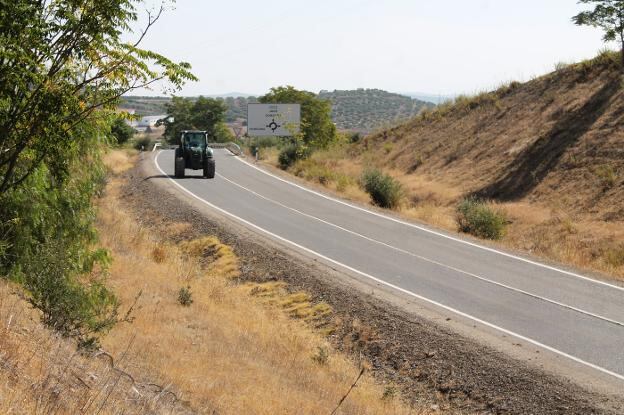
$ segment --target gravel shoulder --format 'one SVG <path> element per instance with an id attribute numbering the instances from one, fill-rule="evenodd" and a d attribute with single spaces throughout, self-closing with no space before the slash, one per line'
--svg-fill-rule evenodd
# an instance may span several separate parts
<path id="1" fill-rule="evenodd" d="M 372 369 L 380 381 L 399 386 L 406 398 L 417 404 L 436 405 L 440 408 L 462 413 L 616 414 L 624 412 L 624 400 L 609 394 L 597 394 L 552 374 L 546 358 L 541 363 L 546 370 L 539 370 L 536 365 L 527 361 L 530 355 L 539 360 L 535 350 L 507 350 L 508 346 L 492 347 L 483 345 L 490 335 L 481 333 L 482 341 L 473 335 L 467 335 L 466 323 L 442 315 L 413 302 L 330 267 L 250 230 L 199 203 L 177 189 L 154 168 L 150 154 L 144 154 L 138 166 L 127 174 L 123 200 L 143 224 L 157 231 L 175 222 L 190 222 L 194 229 L 192 237 L 205 234 L 214 235 L 233 248 L 241 261 L 242 281 L 265 281 L 278 280 L 286 282 L 293 291 L 305 290 L 314 300 L 327 302 L 334 310 L 331 320 L 324 324 L 333 328 L 329 338 L 336 348 L 349 354 L 355 359 L 363 358 L 371 363 Z"/>

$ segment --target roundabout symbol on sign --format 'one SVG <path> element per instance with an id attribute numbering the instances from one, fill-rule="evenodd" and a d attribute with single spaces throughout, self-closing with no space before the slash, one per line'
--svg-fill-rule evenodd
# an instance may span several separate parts
<path id="1" fill-rule="evenodd" d="M 273 118 L 271 123 L 269 123 L 266 127 L 271 129 L 274 133 L 277 128 L 281 127 L 282 126 L 276 123 L 274 118 Z"/>

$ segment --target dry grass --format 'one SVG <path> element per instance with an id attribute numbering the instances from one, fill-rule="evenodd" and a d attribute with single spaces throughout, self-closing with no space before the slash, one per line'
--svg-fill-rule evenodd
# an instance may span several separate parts
<path id="1" fill-rule="evenodd" d="M 39 321 L 38 313 L 28 307 L 27 303 L 18 296 L 20 288 L 0 280 L 0 414 L 21 414 L 25 413 L 40 414 L 118 414 L 121 408 L 127 414 L 160 413 L 175 414 L 187 413 L 186 408 L 169 393 L 163 393 L 159 385 L 148 385 L 137 378 L 131 379 L 136 373 L 126 375 L 112 367 L 107 356 L 87 357 L 77 352 L 75 345 L 71 340 L 58 337 L 45 328 Z M 114 362 L 116 368 L 125 368 L 129 363 L 127 359 L 120 358 Z"/>
<path id="2" fill-rule="evenodd" d="M 108 151 L 104 154 L 103 159 L 105 164 L 112 174 L 118 175 L 130 169 L 134 166 L 134 160 L 138 152 L 134 150 L 128 150 L 128 152 L 116 151 Z"/>
<path id="3" fill-rule="evenodd" d="M 134 380 L 109 367 L 108 359 L 80 356 L 70 340 L 57 338 L 39 324 L 37 314 L 22 300 L 8 294 L 11 288 L 4 282 L 0 286 L 0 413 L 100 413 L 145 413 L 183 413 L 187 411 L 227 414 L 330 413 L 356 378 L 364 362 L 356 364 L 332 348 L 323 335 L 331 331 L 331 309 L 326 303 L 314 303 L 305 292 L 290 293 L 283 283 L 237 285 L 231 280 L 239 275 L 238 259 L 229 247 L 210 237 L 174 244 L 138 225 L 119 203 L 120 178 L 114 176 L 109 182 L 106 194 L 98 203 L 98 225 L 102 245 L 110 250 L 114 259 L 108 280 L 126 309 L 140 295 L 132 323 L 117 325 L 102 341 L 102 347 L 114 357 L 116 366 L 132 376 Z M 340 414 L 420 414 L 429 412 L 406 407 L 398 396 L 392 398 L 366 374 L 339 409 Z M 132 161 L 125 153 L 113 152 L 106 158 L 119 171 Z M 179 290 L 188 287 L 194 301 L 186 307 L 178 302 Z M 179 237 L 190 225 L 181 222 L 170 227 L 170 237 Z M 179 400 L 155 386 L 147 387 L 148 382 L 157 384 L 174 393 Z"/>
<path id="4" fill-rule="evenodd" d="M 174 245 L 166 244 L 140 227 L 123 210 L 116 199 L 120 181 L 114 178 L 109 185 L 107 195 L 100 203 L 99 225 L 103 245 L 112 251 L 114 259 L 110 280 L 124 304 L 130 304 L 138 293 L 142 292 L 133 324 L 117 326 L 103 341 L 104 347 L 114 355 L 122 354 L 131 338 L 135 339 L 126 359 L 139 371 L 172 386 L 195 410 L 215 409 L 220 413 L 329 413 L 358 374 L 358 367 L 330 347 L 319 331 L 314 331 L 312 326 L 332 312 L 326 304 L 313 304 L 305 293 L 289 294 L 283 286 L 238 286 L 231 281 L 239 272 L 237 259 L 229 247 L 210 237 Z M 414 413 L 396 399 L 392 401 L 382 400 L 383 389 L 366 376 L 344 403 L 340 413 L 372 414 L 377 413 Z M 189 307 L 183 307 L 176 302 L 179 288 L 190 286 L 193 302 Z M 328 365 L 320 365 L 312 359 L 320 346 L 328 351 Z M 168 254 L 155 260 L 155 247 L 162 247 Z"/>

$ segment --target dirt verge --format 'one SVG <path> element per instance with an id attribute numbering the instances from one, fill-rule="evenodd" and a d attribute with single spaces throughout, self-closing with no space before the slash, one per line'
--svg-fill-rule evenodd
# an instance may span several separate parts
<path id="1" fill-rule="evenodd" d="M 367 293 L 359 291 L 339 280 L 330 277 L 334 271 L 314 261 L 305 261 L 267 242 L 266 238 L 225 221 L 185 201 L 185 197 L 171 187 L 166 178 L 154 172 L 150 159 L 147 155 L 139 166 L 127 173 L 127 182 L 122 199 L 145 227 L 163 228 L 174 222 L 189 222 L 194 226 L 190 238 L 205 234 L 214 235 L 233 248 L 240 259 L 243 281 L 260 281 L 281 280 L 287 282 L 292 290 L 306 290 L 315 300 L 327 302 L 334 310 L 332 322 L 335 328 L 329 338 L 337 349 L 350 353 L 354 359 L 364 358 L 370 362 L 375 373 L 381 381 L 398 385 L 408 399 L 417 404 L 437 405 L 441 408 L 465 413 L 570 414 L 621 413 L 624 409 L 621 402 L 591 393 L 571 383 L 548 374 L 453 332 L 416 314 L 407 312 L 392 304 Z"/>

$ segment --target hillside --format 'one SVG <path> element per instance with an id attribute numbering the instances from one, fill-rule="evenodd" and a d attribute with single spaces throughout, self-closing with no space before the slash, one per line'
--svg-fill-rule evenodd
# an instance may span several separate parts
<path id="1" fill-rule="evenodd" d="M 359 89 L 355 90 L 346 90 L 322 91 L 318 94 L 320 98 L 329 99 L 332 103 L 332 117 L 338 128 L 348 130 L 356 130 L 367 132 L 411 118 L 425 108 L 433 108 L 433 104 L 405 96 L 376 89 Z"/>
<path id="2" fill-rule="evenodd" d="M 294 173 L 362 201 L 368 201 L 368 196 L 358 185 L 361 173 L 372 165 L 388 173 L 402 184 L 405 194 L 400 207 L 401 214 L 453 231 L 458 230 L 457 206 L 466 197 L 475 196 L 485 200 L 490 207 L 504 215 L 506 229 L 500 242 L 507 247 L 591 270 L 595 270 L 624 278 L 624 92 L 617 54 L 603 53 L 594 59 L 567 66 L 558 65 L 559 70 L 524 83 L 513 82 L 495 91 L 472 97 L 458 97 L 454 101 L 423 112 L 409 121 L 366 138 L 358 143 L 318 154 L 290 169 Z"/>
<path id="3" fill-rule="evenodd" d="M 424 174 L 458 189 L 464 194 L 473 193 L 500 201 L 528 201 L 555 203 L 574 213 L 606 221 L 624 221 L 622 178 L 624 174 L 624 129 L 622 124 L 624 109 L 621 77 L 615 64 L 616 56 L 602 55 L 594 60 L 570 66 L 524 84 L 512 83 L 496 91 L 471 98 L 459 97 L 454 105 L 447 105 L 426 113 L 402 126 L 371 137 L 369 144 L 373 149 L 392 142 L 395 151 L 380 155 L 380 163 L 408 174 Z M 361 157 L 366 151 L 363 144 L 358 151 Z"/>

